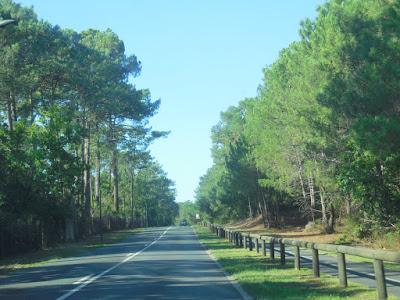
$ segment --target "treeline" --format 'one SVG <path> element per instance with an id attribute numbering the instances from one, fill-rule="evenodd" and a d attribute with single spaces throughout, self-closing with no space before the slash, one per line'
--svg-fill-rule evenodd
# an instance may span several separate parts
<path id="1" fill-rule="evenodd" d="M 332 232 L 338 217 L 349 217 L 356 221 L 366 235 L 375 228 L 400 230 L 400 2 L 389 0 L 331 0 L 318 8 L 318 16 L 314 21 L 306 20 L 301 23 L 300 39 L 281 51 L 278 59 L 264 70 L 264 79 L 255 98 L 245 99 L 221 114 L 221 120 L 212 130 L 212 147 L 213 165 L 201 179 L 196 195 L 198 207 L 214 222 L 224 222 L 262 214 L 266 226 L 278 226 L 292 218 L 321 221 L 326 232 Z"/>
<path id="2" fill-rule="evenodd" d="M 131 82 L 140 73 L 141 65 L 136 56 L 126 54 L 123 41 L 111 30 L 102 31 L 91 29 L 80 32 L 61 28 L 38 19 L 32 8 L 23 7 L 9 0 L 0 0 L 0 18 L 5 19 L 15 19 L 16 23 L 0 29 L 0 175 L 0 257 L 17 252 L 43 247 L 60 241 L 73 240 L 106 230 L 134 226 L 166 225 L 173 222 L 178 212 L 174 184 L 149 153 L 148 146 L 155 139 L 166 136 L 167 132 L 152 131 L 147 122 L 156 112 L 161 102 L 152 99 L 148 90 L 137 89 Z"/>

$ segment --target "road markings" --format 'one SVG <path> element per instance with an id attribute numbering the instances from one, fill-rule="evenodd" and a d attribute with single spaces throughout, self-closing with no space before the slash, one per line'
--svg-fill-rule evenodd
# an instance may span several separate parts
<path id="1" fill-rule="evenodd" d="M 86 280 L 90 278 L 93 274 L 91 274 L 89 275 L 84 277 L 74 282 L 73 283 L 73 284 L 77 284 L 81 283 Z"/>
<path id="2" fill-rule="evenodd" d="M 151 243 L 145 246 L 144 248 L 137 252 L 128 256 L 123 260 L 115 265 L 104 271 L 93 277 L 86 279 L 84 282 L 85 277 L 80 280 L 84 281 L 80 285 L 61 296 L 56 299 L 57 300 L 63 300 L 69 297 L 83 288 L 101 277 L 110 272 L 124 263 L 130 260 L 143 252 L 154 244 L 163 237 L 166 233 L 171 227 L 170 225 L 157 239 L 156 239 Z"/>

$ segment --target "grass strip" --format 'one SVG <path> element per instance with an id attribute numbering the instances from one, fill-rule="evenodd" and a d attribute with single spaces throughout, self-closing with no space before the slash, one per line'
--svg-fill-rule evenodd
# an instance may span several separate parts
<path id="1" fill-rule="evenodd" d="M 320 300 L 328 299 L 332 300 L 337 299 L 354 299 L 371 300 L 376 299 L 376 291 L 357 283 L 349 282 L 349 288 L 339 288 L 338 279 L 322 273 L 320 278 L 314 278 L 310 269 L 304 268 L 299 271 L 294 269 L 293 261 L 289 260 L 285 265 L 279 265 L 279 257 L 274 261 L 255 252 L 236 247 L 225 240 L 217 237 L 206 228 L 196 226 L 195 229 L 201 242 L 216 258 L 221 263 L 225 270 L 234 277 L 249 294 L 255 299 L 310 299 Z M 389 299 L 400 299 L 390 295 Z"/>
<path id="2" fill-rule="evenodd" d="M 103 234 L 103 241 L 100 241 L 99 235 L 92 236 L 80 241 L 67 243 L 63 243 L 57 246 L 23 254 L 14 257 L 6 258 L 0 260 L 0 274 L 5 274 L 15 270 L 36 267 L 55 261 L 62 258 L 66 258 L 74 256 L 78 254 L 86 253 L 100 247 L 105 247 L 123 240 L 130 236 L 143 230 L 142 228 L 137 228 L 133 229 L 129 229 L 109 232 Z"/>

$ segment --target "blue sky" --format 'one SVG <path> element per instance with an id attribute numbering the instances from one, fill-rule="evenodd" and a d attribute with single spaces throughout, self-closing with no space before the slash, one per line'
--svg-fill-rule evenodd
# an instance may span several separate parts
<path id="1" fill-rule="evenodd" d="M 255 96 L 262 77 L 262 69 L 275 61 L 281 49 L 298 39 L 299 22 L 307 17 L 315 18 L 317 6 L 326 1 L 320 0 L 200 0 L 195 1 L 173 0 L 66 0 L 15 0 L 24 5 L 33 6 L 39 17 L 65 28 L 71 28 L 79 31 L 90 28 L 103 30 L 109 28 L 116 32 L 125 43 L 127 53 L 136 55 L 142 63 L 142 72 L 140 77 L 134 80 L 138 88 L 149 88 L 154 98 L 162 101 L 158 115 L 151 120 L 151 125 L 158 130 L 171 130 L 170 136 L 166 139 L 156 141 L 151 147 L 152 153 L 176 183 L 178 201 L 193 200 L 199 177 L 203 175 L 212 163 L 210 155 L 210 128 L 219 121 L 219 113 L 244 98 Z"/>

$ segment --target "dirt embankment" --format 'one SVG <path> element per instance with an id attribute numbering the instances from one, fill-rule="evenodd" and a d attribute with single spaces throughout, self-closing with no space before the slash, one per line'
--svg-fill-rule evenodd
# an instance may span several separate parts
<path id="1" fill-rule="evenodd" d="M 318 227 L 306 229 L 303 227 L 288 226 L 284 228 L 274 228 L 266 229 L 263 224 L 261 215 L 255 218 L 250 218 L 242 221 L 229 224 L 226 226 L 232 229 L 239 229 L 243 231 L 247 231 L 252 233 L 265 234 L 272 236 L 289 238 L 296 239 L 300 239 L 305 241 L 323 243 L 334 243 L 338 240 L 341 235 L 340 232 L 331 234 L 327 234 L 321 233 L 321 231 Z"/>

